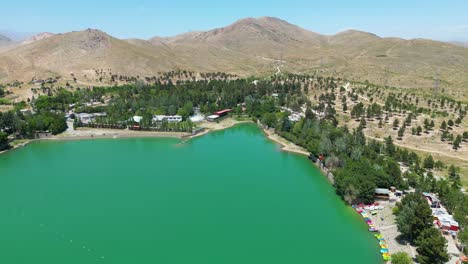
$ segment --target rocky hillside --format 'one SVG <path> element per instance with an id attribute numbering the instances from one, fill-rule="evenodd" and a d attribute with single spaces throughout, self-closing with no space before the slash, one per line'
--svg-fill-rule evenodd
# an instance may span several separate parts
<path id="1" fill-rule="evenodd" d="M 407 40 L 396 38 L 382 38 L 369 33 L 353 30 L 346 31 L 331 36 L 323 35 L 306 30 L 278 18 L 265 17 L 242 19 L 229 26 L 204 32 L 192 32 L 168 38 L 157 37 L 147 40 L 132 39 L 120 40 L 98 30 L 90 30 L 53 35 L 48 35 L 0 53 L 0 80 L 20 79 L 27 81 L 33 77 L 40 78 L 56 75 L 69 75 L 73 73 L 80 77 L 97 69 L 107 69 L 118 74 L 146 76 L 154 75 L 158 72 L 182 69 L 201 72 L 220 71 L 246 76 L 250 75 L 269 74 L 279 71 L 310 73 L 318 72 L 323 75 L 333 74 L 337 76 L 360 81 L 368 80 L 376 83 L 406 87 L 417 87 L 432 88 L 435 78 L 439 79 L 440 86 L 449 90 L 463 92 L 468 85 L 468 49 L 448 43 L 422 39 Z"/>

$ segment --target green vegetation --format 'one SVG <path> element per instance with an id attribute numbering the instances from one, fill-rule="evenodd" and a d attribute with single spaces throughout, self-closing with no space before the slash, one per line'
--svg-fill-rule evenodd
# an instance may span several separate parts
<path id="1" fill-rule="evenodd" d="M 391 259 L 391 263 L 394 264 L 412 264 L 413 262 L 410 256 L 405 252 L 400 252 L 392 254 Z"/>
<path id="2" fill-rule="evenodd" d="M 398 230 L 400 231 L 402 236 L 410 242 L 414 242 L 418 238 L 422 231 L 432 226 L 432 221 L 433 219 L 431 210 L 427 203 L 426 199 L 419 193 L 410 193 L 403 198 L 401 202 L 398 206 L 397 221 Z"/>
<path id="3" fill-rule="evenodd" d="M 422 231 L 419 236 L 415 242 L 418 247 L 417 250 L 418 254 L 416 258 L 417 258 L 418 263 L 425 264 L 443 264 L 450 260 L 446 249 L 447 245 L 447 240 L 441 235 L 440 231 L 434 228 L 433 226 Z"/>
<path id="4" fill-rule="evenodd" d="M 445 263 L 449 260 L 446 248 L 447 241 L 441 234 L 439 230 L 435 229 L 432 224 L 433 219 L 431 210 L 424 196 L 420 193 L 412 193 L 407 195 L 406 195 L 398 205 L 396 211 L 398 231 L 399 230 L 403 238 L 417 246 L 417 259 L 419 263 L 430 264 L 428 263 L 441 264 Z"/>
<path id="5" fill-rule="evenodd" d="M 274 130 L 282 137 L 308 150 L 314 157 L 323 156 L 323 164 L 334 174 L 335 186 L 338 195 L 349 204 L 374 202 L 374 188 L 387 188 L 394 186 L 402 191 L 414 187 L 418 193 L 406 195 L 396 211 L 398 227 L 405 239 L 418 246 L 418 258 L 422 262 L 434 258 L 426 248 L 425 239 L 434 240 L 439 247 L 437 251 L 440 260 L 444 259 L 444 246 L 429 228 L 432 223 L 431 211 L 420 192 L 436 192 L 449 212 L 453 213 L 462 228 L 459 236 L 466 242 L 466 232 L 468 209 L 468 197 L 460 191 L 461 183 L 458 167 L 450 166 L 447 180 L 436 180 L 432 170 L 444 168 L 444 164 L 429 155 L 422 159 L 416 152 L 397 147 L 392 136 L 386 137 L 383 142 L 365 139 L 364 129 L 374 118 L 379 120 L 379 124 L 388 123 L 392 112 L 410 111 L 403 119 L 394 118 L 393 127 L 398 130 L 398 139 L 402 139 L 406 129 L 419 113 L 440 114 L 431 108 L 417 107 L 419 99 L 414 95 L 388 94 L 383 107 L 372 101 L 384 98 L 383 94 L 369 86 L 361 89 L 354 89 L 345 95 L 345 89 L 338 89 L 339 81 L 331 77 L 325 78 L 317 76 L 285 75 L 272 77 L 268 80 L 255 81 L 251 79 L 196 81 L 180 81 L 175 84 L 169 79 L 163 81 L 150 79 L 148 84 L 140 82 L 130 85 L 78 89 L 72 92 L 59 88 L 47 95 L 39 96 L 30 101 L 36 114 L 23 114 L 19 111 L 12 111 L 0 114 L 0 128 L 8 135 L 14 135 L 18 138 L 33 137 L 36 131 L 48 131 L 59 133 L 66 129 L 64 113 L 71 110 L 80 113 L 107 112 L 106 116 L 97 118 L 93 126 L 124 127 L 131 125 L 131 118 L 135 115 L 142 116 L 141 128 L 176 131 L 191 131 L 193 125 L 187 118 L 194 113 L 195 106 L 205 115 L 227 107 L 233 109 L 233 114 L 251 118 Z M 338 91 L 355 103 L 349 116 L 359 122 L 359 126 L 353 129 L 339 125 L 335 108 Z M 183 123 L 154 123 L 153 115 L 176 115 L 183 116 Z M 443 104 L 448 105 L 463 116 L 468 108 L 444 98 Z M 313 104 L 304 93 L 306 87 L 322 93 L 314 97 L 317 103 Z M 434 119 L 425 118 L 424 128 L 427 133 L 435 127 Z M 361 102 L 357 102 L 358 94 L 367 96 L 371 102 L 367 107 Z M 460 147 L 461 141 L 467 137 L 459 135 L 454 138 L 454 146 Z M 424 131 L 421 126 L 412 126 L 412 133 L 419 135 Z M 289 118 L 293 111 L 304 115 L 300 120 Z M 454 126 L 454 121 L 448 120 L 447 127 Z M 407 169 L 403 175 L 399 166 L 405 166 Z M 432 107 L 436 100 L 431 100 L 426 103 Z"/>
<path id="6" fill-rule="evenodd" d="M 5 150 L 9 148 L 8 139 L 8 134 L 4 132 L 0 132 L 0 151 L 1 151 Z"/>

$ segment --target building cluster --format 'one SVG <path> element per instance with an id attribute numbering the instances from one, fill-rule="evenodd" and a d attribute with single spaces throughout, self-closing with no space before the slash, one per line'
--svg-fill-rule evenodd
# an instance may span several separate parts
<path id="1" fill-rule="evenodd" d="M 301 118 L 303 118 L 305 117 L 304 110 L 303 112 L 299 112 L 295 111 L 290 108 L 282 106 L 280 108 L 281 112 L 288 112 L 290 113 L 288 117 L 288 119 L 292 122 L 297 122 L 301 120 Z"/>
<path id="2" fill-rule="evenodd" d="M 459 229 L 459 225 L 457 221 L 455 221 L 453 215 L 449 214 L 441 203 L 439 199 L 436 195 L 432 193 L 428 193 L 424 192 L 423 194 L 427 200 L 431 208 L 433 217 L 434 217 L 434 222 L 442 231 L 447 232 L 455 236 Z"/>

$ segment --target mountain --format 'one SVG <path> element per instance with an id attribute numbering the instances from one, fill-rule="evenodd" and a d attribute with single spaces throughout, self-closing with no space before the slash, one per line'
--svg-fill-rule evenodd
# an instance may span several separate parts
<path id="1" fill-rule="evenodd" d="M 452 41 L 453 42 L 448 42 L 455 45 L 460 46 L 467 48 L 468 48 L 468 42 Z"/>
<path id="2" fill-rule="evenodd" d="M 150 45 L 142 46 L 134 45 L 122 40 L 116 39 L 101 31 L 92 29 L 87 30 L 54 35 L 22 45 L 0 54 L 0 79 L 19 79 L 28 81 L 35 77 L 39 79 L 57 75 L 69 77 L 73 73 L 80 77 L 84 75 L 92 75 L 95 69 L 111 69 L 115 72 L 131 75 L 136 74 L 152 75 L 158 71 L 162 71 L 173 67 L 168 59 L 162 56 L 168 53 Z"/>
<path id="3" fill-rule="evenodd" d="M 21 44 L 29 44 L 34 42 L 37 41 L 50 37 L 54 35 L 53 33 L 45 32 L 44 32 L 32 36 L 28 38 L 21 42 Z"/>
<path id="4" fill-rule="evenodd" d="M 3 46 L 10 45 L 14 42 L 9 38 L 5 36 L 1 35 L 0 35 L 0 47 Z"/>
<path id="5" fill-rule="evenodd" d="M 20 32 L 8 30 L 0 30 L 0 35 L 6 36 L 7 37 L 13 41 L 16 42 L 21 42 L 34 35 L 36 33 Z"/>
<path id="6" fill-rule="evenodd" d="M 171 37 L 155 37 L 148 40 L 134 39 L 120 40 L 98 30 L 87 30 L 46 36 L 16 47 L 0 54 L 0 80 L 19 79 L 29 81 L 32 77 L 41 78 L 58 75 L 67 76 L 73 73 L 80 77 L 94 72 L 95 69 L 110 69 L 113 73 L 127 75 L 152 76 L 161 71 L 179 70 L 190 70 L 200 72 L 221 72 L 233 73 L 243 76 L 271 74 L 278 70 L 299 73 L 311 73 L 318 72 L 323 75 L 332 75 L 358 81 L 368 80 L 376 83 L 407 87 L 432 87 L 435 75 L 440 79 L 441 87 L 461 91 L 468 85 L 468 49 L 447 43 L 421 39 L 406 40 L 398 38 L 382 38 L 370 33 L 354 30 L 349 30 L 328 36 L 309 31 L 277 18 L 263 17 L 242 19 L 228 26 L 207 31 L 191 32 Z"/>

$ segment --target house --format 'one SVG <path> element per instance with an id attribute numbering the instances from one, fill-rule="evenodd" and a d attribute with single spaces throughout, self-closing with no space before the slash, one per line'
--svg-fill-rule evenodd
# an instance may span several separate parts
<path id="1" fill-rule="evenodd" d="M 140 123 L 143 118 L 142 116 L 136 116 L 136 115 L 132 117 L 132 121 L 138 123 Z"/>
<path id="2" fill-rule="evenodd" d="M 75 116 L 82 124 L 86 124 L 93 123 L 95 120 L 94 114 L 84 113 L 77 113 L 79 114 L 75 114 Z"/>
<path id="3" fill-rule="evenodd" d="M 424 197 L 427 199 L 428 203 L 431 207 L 432 208 L 440 208 L 441 206 L 441 205 L 440 201 L 436 195 L 431 193 L 423 192 Z"/>
<path id="4" fill-rule="evenodd" d="M 196 114 L 194 115 L 189 118 L 191 122 L 197 123 L 195 122 L 201 122 L 205 120 L 205 117 L 203 115 L 199 114 Z"/>
<path id="5" fill-rule="evenodd" d="M 226 116 L 228 113 L 232 111 L 232 109 L 223 109 L 225 110 L 221 110 L 214 113 L 214 115 L 218 115 L 220 117 Z"/>
<path id="6" fill-rule="evenodd" d="M 217 121 L 220 117 L 219 115 L 208 115 L 206 119 L 211 122 L 213 122 Z"/>
<path id="7" fill-rule="evenodd" d="M 288 116 L 288 119 L 293 122 L 301 121 L 299 120 L 303 117 L 300 114 L 296 113 L 292 113 L 292 114 Z"/>
<path id="8" fill-rule="evenodd" d="M 376 188 L 374 192 L 374 196 L 375 198 L 389 200 L 390 198 L 390 190 L 383 188 Z"/>
<path id="9" fill-rule="evenodd" d="M 152 120 L 154 121 L 152 122 L 161 122 L 165 120 L 170 123 L 177 123 L 182 121 L 182 116 L 178 115 L 154 115 Z"/>

